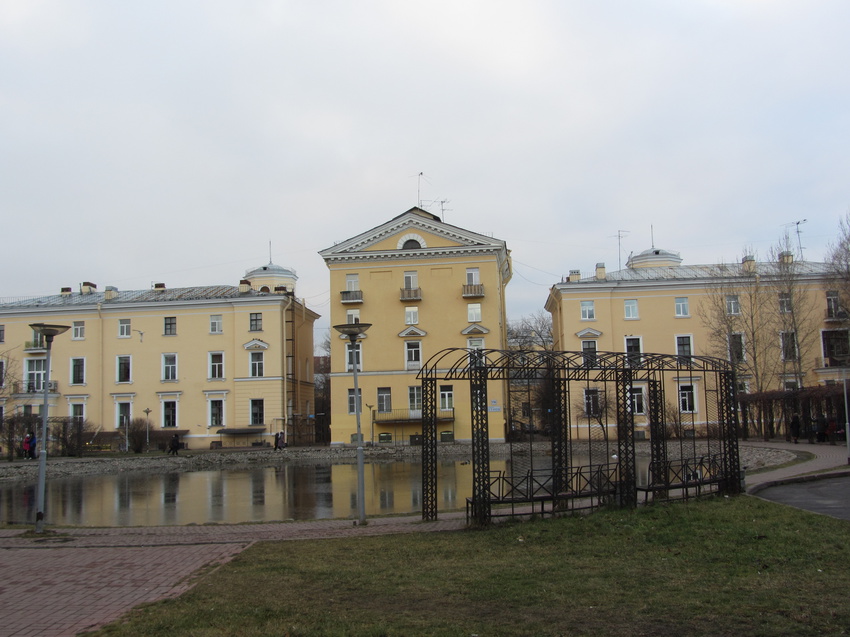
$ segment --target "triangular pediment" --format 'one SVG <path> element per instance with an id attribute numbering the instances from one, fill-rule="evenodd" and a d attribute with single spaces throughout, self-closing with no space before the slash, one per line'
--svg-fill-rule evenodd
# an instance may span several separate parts
<path id="1" fill-rule="evenodd" d="M 587 328 L 576 333 L 576 336 L 580 338 L 598 338 L 602 336 L 602 332 L 596 330 L 591 328 Z"/>
<path id="2" fill-rule="evenodd" d="M 243 345 L 245 350 L 265 350 L 269 348 L 269 344 L 259 339 L 253 339 Z"/>
<path id="3" fill-rule="evenodd" d="M 408 257 L 416 258 L 424 254 L 449 253 L 458 251 L 505 250 L 505 242 L 457 227 L 443 222 L 438 216 L 415 207 L 383 224 L 319 252 L 326 261 L 343 260 L 358 257 L 362 258 L 389 257 L 401 258 Z"/>
<path id="4" fill-rule="evenodd" d="M 422 337 L 426 336 L 426 332 L 414 326 L 410 326 L 398 334 L 401 337 Z"/>
<path id="5" fill-rule="evenodd" d="M 491 331 L 484 326 L 477 324 L 470 325 L 461 332 L 462 335 L 482 335 L 487 334 Z"/>

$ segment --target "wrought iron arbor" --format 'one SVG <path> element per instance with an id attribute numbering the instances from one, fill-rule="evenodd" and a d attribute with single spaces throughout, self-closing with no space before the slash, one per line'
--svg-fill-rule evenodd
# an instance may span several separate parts
<path id="1" fill-rule="evenodd" d="M 423 392 L 422 412 L 423 520 L 437 519 L 437 384 L 439 380 L 468 382 L 471 419 L 473 492 L 468 501 L 468 514 L 474 524 L 488 524 L 494 514 L 515 515 L 519 504 L 544 513 L 547 503 L 553 511 L 593 508 L 609 503 L 632 507 L 641 500 L 684 498 L 708 492 L 735 494 L 741 490 L 737 435 L 738 426 L 734 372 L 726 361 L 709 357 L 603 352 L 573 352 L 451 349 L 439 351 L 419 371 Z M 507 384 L 508 401 L 504 425 L 508 441 L 535 435 L 551 442 L 551 463 L 541 469 L 513 461 L 508 472 L 491 472 L 487 389 L 492 380 Z M 648 439 L 647 445 L 635 439 Z"/>

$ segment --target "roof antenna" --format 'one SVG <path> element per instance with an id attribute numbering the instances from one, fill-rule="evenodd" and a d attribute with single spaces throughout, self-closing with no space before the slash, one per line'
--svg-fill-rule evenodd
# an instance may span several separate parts
<path id="1" fill-rule="evenodd" d="M 799 220 L 798 221 L 785 224 L 786 230 L 786 242 L 788 238 L 787 235 L 787 228 L 792 225 L 796 225 L 796 230 L 798 246 L 799 256 L 800 260 L 804 261 L 803 249 L 801 243 L 801 234 L 800 225 L 807 223 L 807 219 Z"/>
<path id="2" fill-rule="evenodd" d="M 270 239 L 269 244 L 269 264 L 271 264 L 273 263 L 272 256 L 272 243 Z"/>
<path id="3" fill-rule="evenodd" d="M 654 237 L 654 227 L 651 223 L 651 247 L 654 251 L 655 248 Z"/>
<path id="4" fill-rule="evenodd" d="M 615 236 L 618 240 L 618 269 L 622 269 L 621 260 L 622 249 L 621 246 L 621 241 L 624 236 L 631 231 L 618 230 L 616 235 L 612 235 L 611 237 Z"/>
<path id="5" fill-rule="evenodd" d="M 421 193 L 420 195 L 421 187 L 421 180 L 423 176 L 424 172 L 419 172 L 417 176 L 417 197 L 418 207 L 421 208 L 422 206 Z"/>
<path id="6" fill-rule="evenodd" d="M 441 221 L 444 222 L 445 220 L 444 218 L 444 214 L 447 209 L 445 208 L 445 204 L 450 203 L 450 200 L 444 199 L 443 199 L 439 201 L 441 209 Z M 451 208 L 447 210 L 451 211 Z"/>

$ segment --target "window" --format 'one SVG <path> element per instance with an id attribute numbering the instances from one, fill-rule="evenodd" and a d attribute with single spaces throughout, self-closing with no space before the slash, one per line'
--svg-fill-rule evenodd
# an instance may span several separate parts
<path id="1" fill-rule="evenodd" d="M 785 380 L 783 386 L 785 391 L 795 391 L 799 389 L 799 383 L 794 380 Z"/>
<path id="2" fill-rule="evenodd" d="M 128 425 L 131 418 L 131 403 L 127 402 L 118 402 L 116 406 L 116 428 L 122 428 Z"/>
<path id="3" fill-rule="evenodd" d="M 842 313 L 840 303 L 839 293 L 836 291 L 826 291 L 827 311 L 827 318 L 833 319 L 838 318 L 846 318 L 846 313 Z M 0 342 L 2 342 L 1 338 Z"/>
<path id="4" fill-rule="evenodd" d="M 595 308 L 594 301 L 581 301 L 581 320 L 595 320 Z"/>
<path id="5" fill-rule="evenodd" d="M 6 365 L 5 360 L 0 359 L 0 388 L 5 387 L 5 375 Z M 3 423 L 2 417 L 0 417 L 0 423 Z"/>
<path id="6" fill-rule="evenodd" d="M 677 355 L 681 357 L 691 357 L 693 353 L 692 346 L 692 337 L 689 335 L 683 335 L 681 336 L 676 336 Z"/>
<path id="7" fill-rule="evenodd" d="M 354 389 L 348 389 L 348 414 L 354 414 L 358 412 L 362 413 L 362 389 L 358 388 L 357 393 L 357 401 L 355 404 L 355 393 Z"/>
<path id="8" fill-rule="evenodd" d="M 798 358 L 798 350 L 796 332 L 792 331 L 785 331 L 780 333 L 782 354 L 783 361 L 796 361 Z"/>
<path id="9" fill-rule="evenodd" d="M 625 299 L 624 302 L 624 318 L 627 320 L 634 320 L 639 318 L 638 311 L 638 303 L 636 299 Z"/>
<path id="10" fill-rule="evenodd" d="M 348 309 L 346 312 L 346 323 L 351 324 L 360 322 L 360 309 Z"/>
<path id="11" fill-rule="evenodd" d="M 381 413 L 387 413 L 392 411 L 391 388 L 387 387 L 382 387 L 377 389 L 377 411 Z"/>
<path id="12" fill-rule="evenodd" d="M 421 369 L 421 343 L 418 341 L 405 341 L 406 363 L 406 369 L 411 370 Z"/>
<path id="13" fill-rule="evenodd" d="M 78 423 L 85 420 L 85 405 L 83 404 L 76 403 L 71 405 L 71 417 L 73 421 Z"/>
<path id="14" fill-rule="evenodd" d="M 627 337 L 625 340 L 625 344 L 627 356 L 627 364 L 631 367 L 639 367 L 642 362 L 641 352 L 642 350 L 640 337 Z"/>
<path id="15" fill-rule="evenodd" d="M 410 290 L 418 288 L 418 275 L 416 271 L 405 271 L 404 274 L 404 289 Z"/>
<path id="16" fill-rule="evenodd" d="M 683 413 L 692 413 L 696 411 L 695 402 L 695 394 L 693 385 L 679 385 L 679 399 L 680 411 Z"/>
<path id="17" fill-rule="evenodd" d="M 584 390 L 584 403 L 585 415 L 588 417 L 597 417 L 600 413 L 600 401 L 599 390 L 594 388 L 589 388 Z"/>
<path id="18" fill-rule="evenodd" d="M 830 367 L 835 367 L 846 366 L 850 361 L 850 340 L 848 340 L 848 330 L 843 329 L 839 330 L 822 330 L 822 340 L 823 354 L 825 359 L 824 365 Z"/>
<path id="19" fill-rule="evenodd" d="M 224 378 L 224 354 L 221 352 L 209 352 L 209 378 L 218 380 Z"/>
<path id="20" fill-rule="evenodd" d="M 636 415 L 642 415 L 645 413 L 644 398 L 644 392 L 642 387 L 632 387 L 630 391 L 630 404 L 632 413 Z"/>
<path id="21" fill-rule="evenodd" d="M 44 391 L 44 387 L 46 359 L 26 359 L 26 378 L 27 392 L 31 393 Z"/>
<path id="22" fill-rule="evenodd" d="M 675 317 L 689 317 L 689 306 L 688 297 L 675 297 Z"/>
<path id="23" fill-rule="evenodd" d="M 164 317 L 164 326 L 163 335 L 177 335 L 177 317 Z"/>
<path id="24" fill-rule="evenodd" d="M 71 358 L 71 384 L 77 385 L 81 385 L 85 384 L 85 358 Z"/>
<path id="25" fill-rule="evenodd" d="M 117 382 L 122 383 L 127 383 L 131 382 L 131 356 L 117 356 L 116 366 L 117 370 L 116 377 Z"/>
<path id="26" fill-rule="evenodd" d="M 453 399 L 453 385 L 440 385 L 440 410 L 451 410 L 454 408 Z"/>
<path id="27" fill-rule="evenodd" d="M 779 312 L 785 314 L 792 313 L 792 297 L 790 293 L 779 293 Z"/>
<path id="28" fill-rule="evenodd" d="M 168 400 L 162 402 L 163 408 L 163 416 L 162 421 L 165 428 L 177 428 L 177 401 Z"/>
<path id="29" fill-rule="evenodd" d="M 597 360 L 597 342 L 594 340 L 586 340 L 582 342 L 582 348 L 584 365 L 590 367 L 596 366 Z"/>
<path id="30" fill-rule="evenodd" d="M 250 377 L 264 377 L 264 352 L 251 352 L 250 357 Z"/>
<path id="31" fill-rule="evenodd" d="M 5 341 L 5 325 L 0 325 L 0 343 L 4 343 Z"/>
<path id="32" fill-rule="evenodd" d="M 119 319 L 118 324 L 118 338 L 127 338 L 131 337 L 131 319 Z"/>
<path id="33" fill-rule="evenodd" d="M 481 303 L 473 303 L 468 305 L 468 322 L 475 323 L 482 321 L 481 307 Z"/>
<path id="34" fill-rule="evenodd" d="M 405 307 L 405 325 L 414 325 L 418 324 L 418 307 Z"/>
<path id="35" fill-rule="evenodd" d="M 262 313 L 250 313 L 249 331 L 262 331 Z"/>
<path id="36" fill-rule="evenodd" d="M 74 321 L 73 324 L 72 340 L 81 340 L 85 339 L 85 321 Z"/>
<path id="37" fill-rule="evenodd" d="M 353 371 L 355 363 L 357 366 L 357 370 L 362 372 L 361 347 L 360 343 L 351 344 L 349 341 L 346 345 L 346 349 L 347 371 Z"/>
<path id="38" fill-rule="evenodd" d="M 221 314 L 210 315 L 210 325 L 209 329 L 211 334 L 219 334 L 223 333 L 223 322 Z"/>
<path id="39" fill-rule="evenodd" d="M 264 399 L 251 399 L 250 404 L 250 425 L 262 425 L 265 423 L 264 410 Z"/>
<path id="40" fill-rule="evenodd" d="M 173 354 L 162 354 L 162 380 L 167 381 L 177 381 L 177 355 L 172 353 Z"/>
<path id="41" fill-rule="evenodd" d="M 467 285 L 476 285 L 480 284 L 480 277 L 479 268 L 466 268 L 466 281 Z"/>
<path id="42" fill-rule="evenodd" d="M 33 329 L 32 336 L 32 347 L 36 349 L 40 349 L 45 347 L 44 335 L 34 330 Z"/>
<path id="43" fill-rule="evenodd" d="M 209 426 L 224 426 L 224 401 L 217 399 L 209 401 Z"/>
<path id="44" fill-rule="evenodd" d="M 739 315 L 740 313 L 739 295 L 726 295 L 726 311 L 727 315 Z"/>
<path id="45" fill-rule="evenodd" d="M 729 361 L 734 364 L 738 364 L 744 362 L 745 360 L 744 335 L 740 333 L 730 333 L 728 337 L 729 351 Z"/>
<path id="46" fill-rule="evenodd" d="M 346 291 L 359 291 L 359 275 L 355 273 L 356 274 L 346 274 Z"/>
<path id="47" fill-rule="evenodd" d="M 413 412 L 421 412 L 422 406 L 422 390 L 421 386 L 417 385 L 415 386 L 409 386 L 408 391 L 409 409 Z"/>
<path id="48" fill-rule="evenodd" d="M 484 349 L 484 338 L 468 338 L 467 341 L 467 348 L 470 349 L 479 350 Z"/>

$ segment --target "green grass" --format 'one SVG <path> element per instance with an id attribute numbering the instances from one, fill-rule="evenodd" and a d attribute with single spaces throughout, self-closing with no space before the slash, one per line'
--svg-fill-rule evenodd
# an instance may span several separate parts
<path id="1" fill-rule="evenodd" d="M 512 635 L 687 636 L 836 635 L 850 633 L 850 524 L 743 496 L 648 507 L 635 511 L 604 511 L 587 516 L 500 525 L 488 530 L 313 541 L 260 543 L 223 567 L 203 576 L 195 588 L 181 597 L 139 608 L 97 635 L 172 636 L 365 635 L 369 636 L 452 635 Z"/>

